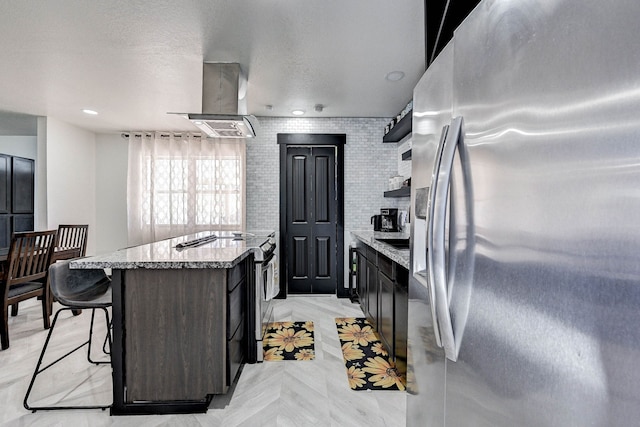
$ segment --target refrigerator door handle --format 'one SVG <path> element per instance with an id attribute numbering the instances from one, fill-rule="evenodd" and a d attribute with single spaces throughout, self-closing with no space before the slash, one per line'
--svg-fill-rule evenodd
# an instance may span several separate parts
<path id="1" fill-rule="evenodd" d="M 434 199 L 438 185 L 438 179 L 440 170 L 441 160 L 443 149 L 447 139 L 449 125 L 443 126 L 435 158 L 434 165 L 428 199 L 427 212 L 427 219 L 426 254 L 428 278 L 427 282 L 429 292 L 431 313 L 432 317 L 435 338 L 438 346 L 443 347 L 436 308 L 436 296 L 433 271 L 434 271 L 433 245 L 434 211 L 435 204 Z"/>
<path id="2" fill-rule="evenodd" d="M 433 201 L 432 238 L 430 238 L 432 263 L 429 267 L 431 281 L 435 290 L 435 307 L 437 315 L 441 341 L 444 348 L 446 357 L 452 361 L 456 361 L 457 355 L 449 306 L 447 275 L 446 270 L 446 220 L 451 173 L 455 154 L 461 134 L 463 117 L 456 117 L 452 121 L 443 146 L 438 175 L 436 181 L 437 183 Z"/>

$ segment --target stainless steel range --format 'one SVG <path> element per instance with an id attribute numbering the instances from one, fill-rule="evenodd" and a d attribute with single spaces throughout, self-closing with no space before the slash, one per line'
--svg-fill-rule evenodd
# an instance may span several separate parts
<path id="1" fill-rule="evenodd" d="M 254 254 L 254 286 L 249 286 L 249 299 L 248 322 L 249 326 L 248 337 L 248 363 L 263 362 L 263 354 L 262 347 L 267 325 L 273 321 L 273 311 L 272 300 L 279 292 L 278 255 L 276 241 L 276 234 L 273 232 L 263 237 L 255 237 L 258 249 Z"/>

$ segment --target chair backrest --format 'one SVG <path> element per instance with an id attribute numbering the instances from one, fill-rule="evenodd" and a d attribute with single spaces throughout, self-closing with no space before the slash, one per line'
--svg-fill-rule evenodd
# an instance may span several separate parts
<path id="1" fill-rule="evenodd" d="M 59 225 L 56 244 L 56 248 L 63 248 L 67 249 L 72 248 L 80 248 L 80 252 L 79 256 L 84 257 L 86 254 L 87 237 L 88 229 L 88 225 Z"/>
<path id="2" fill-rule="evenodd" d="M 10 285 L 39 280 L 46 277 L 48 272 L 57 232 L 56 230 L 48 230 L 50 231 L 26 232 L 14 233 L 12 238 L 7 260 L 8 267 L 7 268 L 6 281 Z"/>

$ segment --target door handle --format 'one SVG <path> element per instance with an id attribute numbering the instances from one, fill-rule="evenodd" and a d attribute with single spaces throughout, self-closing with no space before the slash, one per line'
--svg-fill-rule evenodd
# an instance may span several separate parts
<path id="1" fill-rule="evenodd" d="M 460 138 L 463 121 L 462 117 L 456 117 L 452 121 L 442 148 L 442 152 L 437 176 L 435 180 L 437 184 L 433 197 L 433 217 L 429 219 L 432 224 L 431 230 L 430 249 L 431 263 L 429 273 L 435 295 L 435 307 L 439 326 L 441 343 L 444 348 L 446 357 L 452 361 L 456 361 L 457 355 L 449 305 L 448 288 L 446 268 L 446 218 L 451 175 L 455 153 Z"/>
<path id="2" fill-rule="evenodd" d="M 436 153 L 432 175 L 431 184 L 429 190 L 427 209 L 427 221 L 426 252 L 428 279 L 428 287 L 430 300 L 430 305 L 434 331 L 436 342 L 439 347 L 443 347 L 438 320 L 436 305 L 436 297 L 434 280 L 434 259 L 433 255 L 434 237 L 434 199 L 438 186 L 438 181 L 440 169 L 442 153 L 447 137 L 449 126 L 445 125 L 442 129 L 441 134 Z"/>

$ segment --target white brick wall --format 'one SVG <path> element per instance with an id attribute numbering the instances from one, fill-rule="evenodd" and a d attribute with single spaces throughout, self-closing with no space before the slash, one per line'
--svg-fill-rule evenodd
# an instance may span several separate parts
<path id="1" fill-rule="evenodd" d="M 370 216 L 379 213 L 380 207 L 395 207 L 406 209 L 409 205 L 408 198 L 395 199 L 383 197 L 383 193 L 387 188 L 388 178 L 398 173 L 398 144 L 382 144 L 383 130 L 389 119 L 381 118 L 284 118 L 260 117 L 256 138 L 247 141 L 247 229 L 279 229 L 279 183 L 280 171 L 277 133 L 346 133 L 346 142 L 344 153 L 344 220 L 345 262 L 351 237 L 350 230 L 371 229 Z M 347 273 L 345 264 L 345 283 L 347 283 Z"/>

